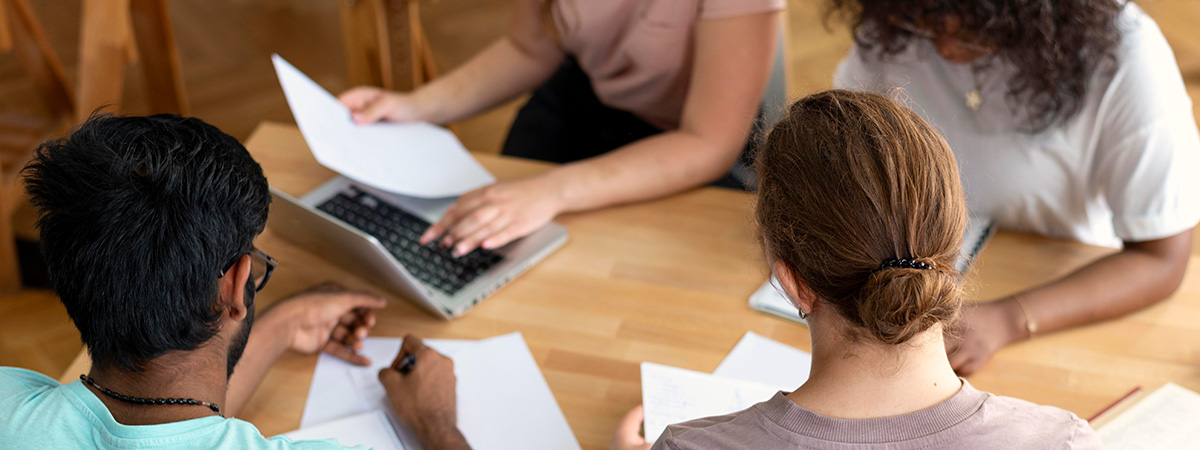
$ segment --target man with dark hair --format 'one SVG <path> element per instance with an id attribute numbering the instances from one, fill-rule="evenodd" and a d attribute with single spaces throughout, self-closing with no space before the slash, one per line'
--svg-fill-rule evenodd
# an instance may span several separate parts
<path id="1" fill-rule="evenodd" d="M 385 301 L 369 294 L 322 287 L 279 301 L 255 323 L 254 296 L 267 282 L 276 262 L 252 244 L 265 225 L 270 198 L 267 182 L 260 167 L 236 140 L 198 119 L 162 115 L 147 117 L 94 116 L 67 137 L 43 144 L 25 170 L 27 189 L 40 213 L 39 226 L 43 251 L 53 284 L 91 355 L 93 365 L 78 381 L 63 385 L 44 375 L 17 368 L 0 368 L 0 448 L 239 448 L 341 448 L 329 442 L 293 442 L 281 437 L 265 439 L 253 425 L 232 418 L 245 403 L 275 360 L 288 349 L 306 353 L 325 351 L 360 365 L 370 362 L 354 352 L 375 320 L 372 310 L 385 306 Z"/>

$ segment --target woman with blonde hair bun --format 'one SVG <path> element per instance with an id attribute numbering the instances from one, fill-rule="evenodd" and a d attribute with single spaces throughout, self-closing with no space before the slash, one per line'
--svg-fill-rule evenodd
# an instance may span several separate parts
<path id="1" fill-rule="evenodd" d="M 954 269 L 967 219 L 963 191 L 953 153 L 936 131 L 917 114 L 885 96 L 836 90 L 810 95 L 791 106 L 787 116 L 769 135 L 756 160 L 760 183 L 756 215 L 764 252 L 786 295 L 809 322 L 813 360 L 809 380 L 789 394 L 783 392 L 744 411 L 725 416 L 701 419 L 668 427 L 653 449 L 794 449 L 798 448 L 979 449 L 1103 448 L 1091 427 L 1068 411 L 979 391 L 954 373 L 944 348 L 943 332 L 960 317 L 962 279 Z M 636 408 L 623 422 L 613 440 L 613 449 L 650 448 L 637 434 L 642 412 Z"/>

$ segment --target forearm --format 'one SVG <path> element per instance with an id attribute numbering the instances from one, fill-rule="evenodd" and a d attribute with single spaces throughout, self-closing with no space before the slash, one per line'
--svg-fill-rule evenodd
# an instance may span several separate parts
<path id="1" fill-rule="evenodd" d="M 267 313 L 253 328 L 243 354 L 229 380 L 229 385 L 226 396 L 225 413 L 226 417 L 234 417 L 246 403 L 262 381 L 269 369 L 288 348 L 289 343 L 286 337 L 286 321 Z"/>
<path id="2" fill-rule="evenodd" d="M 564 212 L 587 210 L 613 205 L 657 198 L 711 182 L 729 171 L 744 147 L 768 78 L 777 37 L 780 13 L 773 12 L 724 19 L 700 21 L 697 25 L 696 40 L 690 85 L 681 116 L 679 129 L 644 139 L 595 158 L 560 167 L 547 176 L 557 178 Z"/>
<path id="3" fill-rule="evenodd" d="M 584 211 L 614 205 L 658 198 L 711 182 L 727 172 L 740 153 L 742 147 L 728 144 L 722 145 L 697 135 L 679 131 L 670 131 L 638 141 L 601 156 L 559 167 L 546 175 L 559 189 L 564 212 Z"/>
<path id="4" fill-rule="evenodd" d="M 1037 322 L 1038 333 L 1050 332 L 1122 316 L 1163 300 L 1175 291 L 1181 282 L 1190 256 L 1191 231 L 1162 241 L 1172 241 L 1168 250 L 1148 251 L 1131 246 L 1120 252 L 1098 260 L 1059 280 L 1019 294 L 1020 301 L 1032 319 Z M 1024 315 L 1017 311 L 1019 336 L 1026 336 Z"/>
<path id="5" fill-rule="evenodd" d="M 554 72 L 562 61 L 562 54 L 536 56 L 520 49 L 507 35 L 497 40 L 486 49 L 452 72 L 421 87 L 414 94 L 422 119 L 434 123 L 447 124 L 459 121 L 508 101 L 544 83 Z"/>

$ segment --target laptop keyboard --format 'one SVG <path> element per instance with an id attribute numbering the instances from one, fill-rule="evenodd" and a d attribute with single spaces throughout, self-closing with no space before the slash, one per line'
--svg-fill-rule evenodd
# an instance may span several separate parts
<path id="1" fill-rule="evenodd" d="M 423 246 L 418 243 L 418 239 L 431 224 L 418 217 L 351 186 L 336 196 L 319 205 L 317 209 L 341 220 L 347 224 L 377 238 L 390 253 L 415 277 L 429 286 L 452 296 L 473 280 L 503 260 L 502 256 L 492 251 L 477 249 L 458 258 L 452 256 L 452 249 L 439 247 L 437 240 Z"/>

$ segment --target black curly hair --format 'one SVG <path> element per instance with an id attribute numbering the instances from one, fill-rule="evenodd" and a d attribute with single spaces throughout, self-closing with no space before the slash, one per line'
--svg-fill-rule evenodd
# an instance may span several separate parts
<path id="1" fill-rule="evenodd" d="M 1007 100 L 1014 110 L 1020 105 L 1028 115 L 1028 131 L 1040 131 L 1069 119 L 1078 113 L 1092 75 L 1106 59 L 1112 59 L 1121 34 L 1116 21 L 1126 1 L 1120 0 L 830 0 L 826 21 L 836 17 L 845 18 L 850 24 L 858 46 L 881 57 L 901 53 L 914 40 L 927 38 L 897 24 L 918 24 L 935 35 L 942 35 L 949 20 L 955 22 L 960 30 L 969 30 L 971 37 L 993 50 L 984 66 L 990 62 L 1001 61 L 1014 65 L 1017 70 L 1008 80 Z"/>

